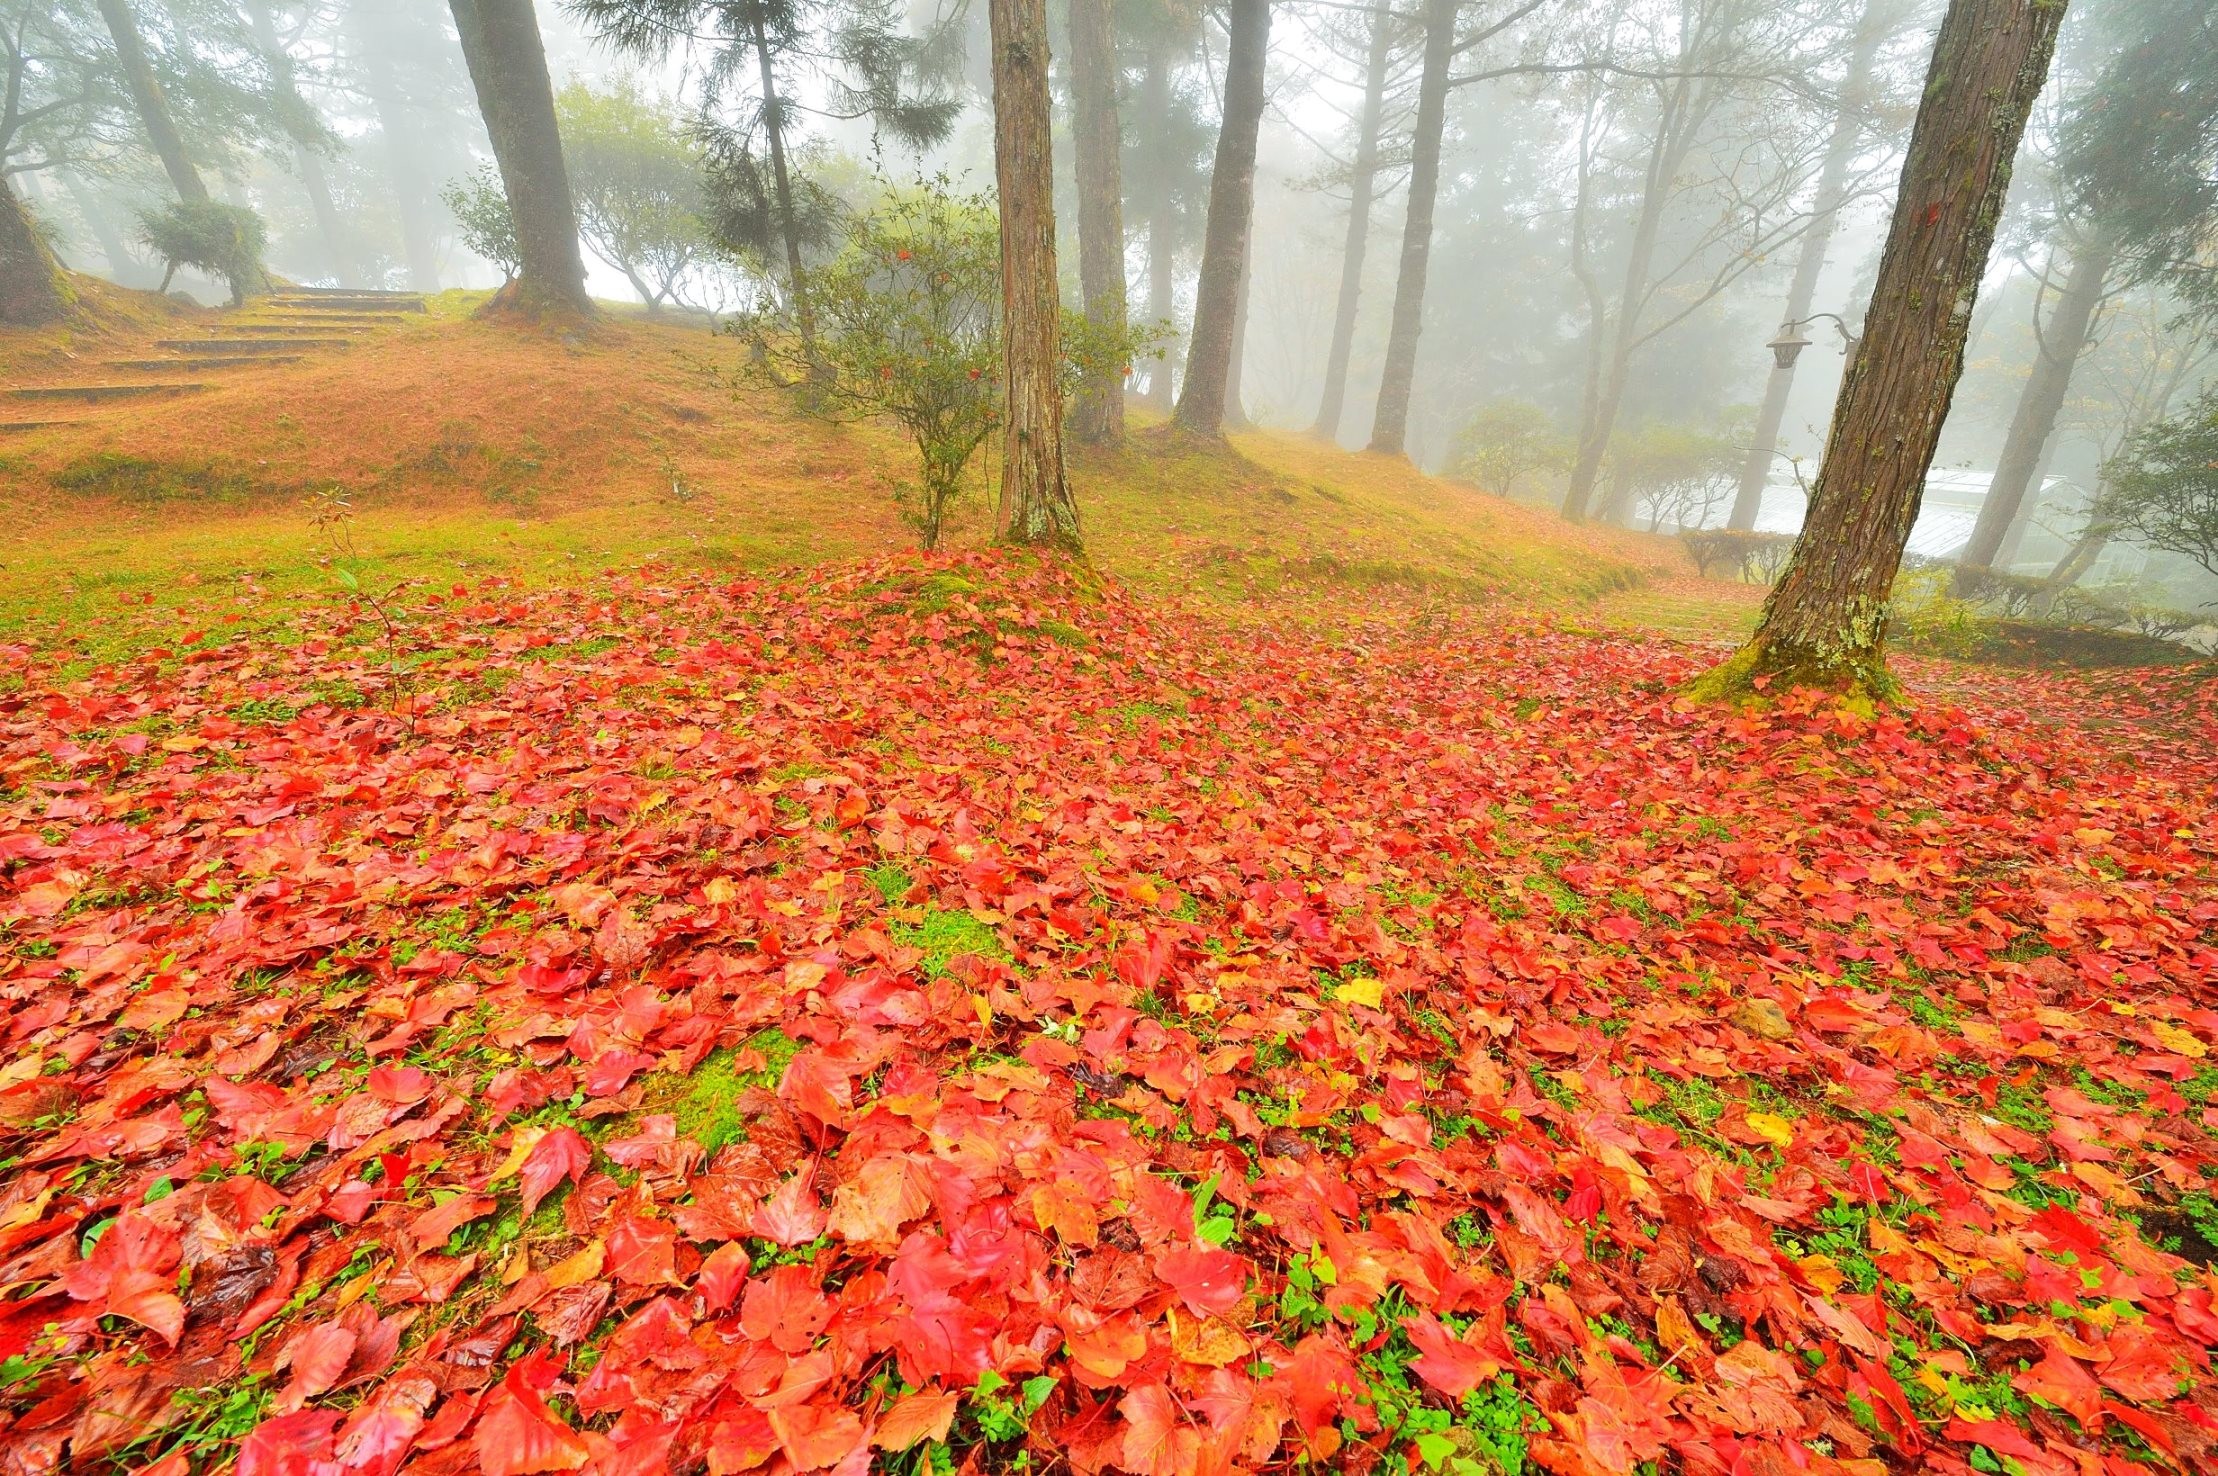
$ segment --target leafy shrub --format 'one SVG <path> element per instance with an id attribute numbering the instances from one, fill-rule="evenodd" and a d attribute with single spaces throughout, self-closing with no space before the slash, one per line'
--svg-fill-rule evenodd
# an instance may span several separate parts
<path id="1" fill-rule="evenodd" d="M 580 233 L 595 254 L 623 273 L 653 312 L 665 302 L 676 302 L 698 266 L 715 254 L 704 210 L 704 159 L 702 149 L 675 111 L 642 94 L 636 84 L 623 79 L 604 90 L 573 80 L 555 98 L 567 169 L 577 205 Z"/>
<path id="2" fill-rule="evenodd" d="M 484 165 L 472 176 L 451 182 L 441 191 L 441 198 L 455 218 L 466 246 L 474 253 L 503 271 L 504 285 L 515 280 L 523 265 L 515 225 L 504 187 L 494 166 Z"/>
<path id="3" fill-rule="evenodd" d="M 2105 469 L 2107 488 L 2097 512 L 2147 545 L 2192 559 L 2207 571 L 2218 575 L 2218 386 L 2212 386 L 2177 416 L 2147 427 L 2130 438 L 2124 450 Z"/>
<path id="4" fill-rule="evenodd" d="M 1516 398 L 1494 400 L 1478 408 L 1455 434 L 1445 474 L 1502 496 L 1513 496 L 1520 482 L 1531 476 L 1556 476 L 1569 468 L 1574 448 L 1546 410 L 1531 401 Z"/>
<path id="5" fill-rule="evenodd" d="M 212 201 L 180 201 L 141 215 L 142 240 L 166 262 L 159 291 L 167 293 L 178 269 L 189 266 L 226 279 L 230 287 L 232 306 L 241 305 L 247 292 L 258 288 L 267 280 L 263 260 L 267 241 L 265 224 L 253 210 Z"/>

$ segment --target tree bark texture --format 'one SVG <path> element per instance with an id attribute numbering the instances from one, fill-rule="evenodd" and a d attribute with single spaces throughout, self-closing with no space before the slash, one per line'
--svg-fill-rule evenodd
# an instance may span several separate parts
<path id="1" fill-rule="evenodd" d="M 1364 99 L 1359 117 L 1357 144 L 1350 176 L 1350 210 L 1344 243 L 1341 276 L 1319 410 L 1312 430 L 1322 438 L 1337 440 L 1344 417 L 1348 374 L 1359 305 L 1377 171 L 1384 94 L 1392 54 L 1393 28 L 1389 14 L 1382 9 L 1374 13 L 1366 67 Z"/>
<path id="2" fill-rule="evenodd" d="M 1252 426 L 1244 407 L 1243 375 L 1254 275 L 1253 247 L 1243 263 L 1239 283 L 1230 357 L 1227 366 L 1223 424 L 1228 430 L 1246 430 Z"/>
<path id="3" fill-rule="evenodd" d="M 1731 661 L 1694 684 L 1696 695 L 1733 695 L 1762 680 L 1884 694 L 1893 690 L 1882 657 L 1889 597 L 1961 367 L 1967 333 L 2028 112 L 2046 77 L 2065 7 L 2063 0 L 1952 0 L 1935 43 L 1861 344 L 1843 382 L 1806 523 L 1754 637 Z"/>
<path id="4" fill-rule="evenodd" d="M 308 137 L 296 135 L 294 147 L 295 166 L 342 285 L 360 274 L 330 190 L 323 163 Z M 250 0 L 247 8 L 256 41 L 269 63 L 273 86 L 303 117 L 310 111 L 298 88 L 296 68 L 278 33 L 267 0 Z"/>
<path id="5" fill-rule="evenodd" d="M 1811 223 L 1804 234 L 1784 309 L 1785 322 L 1803 322 L 1812 314 L 1816 290 L 1837 225 L 1851 165 L 1858 149 L 1876 54 L 1888 28 L 1879 23 L 1877 3 L 1868 9 L 1855 41 L 1813 197 Z M 1763 492 L 1771 475 L 1795 373 L 1794 365 L 1774 365 L 1769 376 L 1727 527 L 1741 531 L 1754 530 Z"/>
<path id="6" fill-rule="evenodd" d="M 114 45 L 118 63 L 140 121 L 180 200 L 203 203 L 211 197 L 189 156 L 147 54 L 129 0 L 98 0 L 99 8 Z"/>
<path id="7" fill-rule="evenodd" d="M 29 211 L 4 173 L 0 173 L 0 324 L 35 325 L 57 321 L 68 315 L 75 297 Z"/>
<path id="8" fill-rule="evenodd" d="M 527 309 L 591 313 L 574 203 L 564 161 L 543 43 L 532 0 L 450 0 L 462 47 L 515 224 L 521 265 L 517 286 L 519 298 Z"/>
<path id="9" fill-rule="evenodd" d="M 1229 43 L 1221 126 L 1214 158 L 1203 256 L 1187 363 L 1174 417 L 1180 428 L 1211 438 L 1222 434 L 1229 374 L 1237 323 L 1239 287 L 1249 251 L 1260 122 L 1266 103 L 1265 76 L 1270 20 L 1269 0 L 1230 0 Z"/>
<path id="10" fill-rule="evenodd" d="M 990 0 L 996 174 L 998 187 L 1006 405 L 998 533 L 1004 541 L 1076 551 L 1080 543 L 1076 509 L 1065 477 L 1059 368 L 1059 304 L 1053 200 L 1052 146 L 1045 0 Z"/>
<path id="11" fill-rule="evenodd" d="M 1122 338 L 1126 323 L 1125 243 L 1122 211 L 1121 148 L 1117 93 L 1120 72 L 1112 16 L 1112 0 L 1070 0 L 1072 127 L 1077 185 L 1081 288 L 1086 316 L 1098 331 Z M 1122 443 L 1125 426 L 1122 365 L 1102 365 L 1080 385 L 1072 420 L 1074 433 L 1082 440 L 1111 446 Z"/>
<path id="12" fill-rule="evenodd" d="M 1972 533 L 1959 559 L 1958 583 L 1960 591 L 1972 583 L 1974 574 L 1995 564 L 2025 502 L 2051 439 L 2077 364 L 2091 338 L 2115 249 L 2108 239 L 2093 242 L 2075 256 L 2053 313 L 2045 329 L 2036 317 L 2036 353 Z"/>
<path id="13" fill-rule="evenodd" d="M 1424 42 L 1401 253 L 1389 333 L 1368 450 L 1404 455 L 1421 328 L 1445 123 L 1446 96 L 1453 57 L 1458 0 L 1426 0 Z"/>

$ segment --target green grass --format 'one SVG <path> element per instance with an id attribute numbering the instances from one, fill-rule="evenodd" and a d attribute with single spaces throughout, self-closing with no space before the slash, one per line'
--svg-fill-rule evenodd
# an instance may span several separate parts
<path id="1" fill-rule="evenodd" d="M 1010 957 L 995 929 L 965 911 L 927 908 L 919 924 L 895 923 L 888 930 L 895 943 L 922 950 L 924 956 L 920 966 L 928 978 L 939 978 L 959 957 L 974 956 L 1006 960 Z"/>
<path id="2" fill-rule="evenodd" d="M 695 1140 L 709 1156 L 746 1137 L 747 1121 L 738 1104 L 749 1089 L 774 1089 L 801 1044 L 774 1027 L 761 1031 L 746 1042 L 747 1048 L 760 1052 L 768 1064 L 761 1070 L 743 1071 L 738 1068 L 738 1050 L 727 1048 L 710 1053 L 685 1077 L 669 1079 L 658 1089 L 650 1088 L 649 1097 L 655 1109 L 672 1115 L 677 1135 Z"/>

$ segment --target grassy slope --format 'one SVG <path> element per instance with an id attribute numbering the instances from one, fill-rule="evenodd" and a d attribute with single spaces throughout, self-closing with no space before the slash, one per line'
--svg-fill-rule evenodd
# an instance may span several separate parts
<path id="1" fill-rule="evenodd" d="M 0 440 L 0 622 L 93 635 L 119 597 L 199 603 L 235 579 L 278 591 L 326 586 L 333 535 L 313 522 L 319 491 L 345 495 L 365 578 L 446 581 L 500 571 L 532 579 L 643 561 L 752 567 L 804 563 L 908 545 L 889 490 L 906 468 L 905 448 L 882 428 L 835 428 L 800 419 L 777 397 L 730 388 L 739 347 L 694 325 L 616 313 L 590 336 L 541 334 L 471 320 L 468 299 L 450 293 L 427 319 L 299 365 L 228 373 L 195 398 L 107 409 L 85 423 Z M 1177 444 L 1144 428 L 1122 454 L 1077 453 L 1073 469 L 1094 556 L 1109 571 L 1145 587 L 1231 599 L 1300 582 L 1419 584 L 1453 593 L 1707 629 L 1730 628 L 1748 606 L 1728 585 L 1692 588 L 1675 547 L 1631 534 L 1568 528 L 1547 515 L 1417 474 L 1407 466 L 1272 432 L 1238 437 L 1234 457 Z M 91 366 L 175 327 L 176 310 L 140 295 L 107 292 L 95 331 L 0 340 L 17 381 L 98 377 Z M 976 544 L 989 531 L 982 497 L 953 539 Z"/>

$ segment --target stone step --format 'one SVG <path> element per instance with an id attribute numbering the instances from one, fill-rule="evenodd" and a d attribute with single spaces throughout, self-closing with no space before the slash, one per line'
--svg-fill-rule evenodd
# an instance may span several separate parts
<path id="1" fill-rule="evenodd" d="M 330 312 L 371 313 L 383 315 L 394 315 L 424 311 L 422 300 L 345 297 L 309 299 L 281 295 L 263 300 L 291 312 L 320 314 Z"/>
<path id="2" fill-rule="evenodd" d="M 412 290 L 368 288 L 303 286 L 287 287 L 280 296 L 365 298 L 369 299 L 423 301 L 423 294 Z"/>
<path id="3" fill-rule="evenodd" d="M 157 340 L 155 346 L 180 352 L 225 354 L 234 353 L 268 353 L 293 348 L 344 348 L 351 345 L 351 339 L 331 337 L 296 337 L 286 338 L 268 337 L 256 339 L 177 339 Z"/>
<path id="4" fill-rule="evenodd" d="M 184 383 L 41 386 L 13 388 L 4 392 L 9 398 L 31 400 L 70 400 L 90 402 L 136 398 L 163 397 L 197 392 L 208 388 L 203 383 Z"/>
<path id="5" fill-rule="evenodd" d="M 303 363 L 305 355 L 255 352 L 246 354 L 205 354 L 172 358 L 131 359 L 106 361 L 104 367 L 138 371 L 160 371 L 176 369 L 202 370 L 206 369 Z"/>
<path id="6" fill-rule="evenodd" d="M 22 420 L 0 421 L 0 434 L 23 433 L 57 426 L 84 423 L 80 420 L 74 419 L 44 420 Z"/>
<path id="7" fill-rule="evenodd" d="M 336 322 L 318 319 L 289 321 L 279 319 L 249 320 L 226 319 L 219 329 L 224 334 L 254 335 L 280 338 L 290 335 L 330 336 L 335 335 L 358 336 L 368 325 L 359 326 L 343 321 Z"/>

